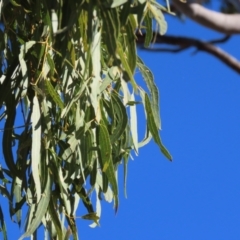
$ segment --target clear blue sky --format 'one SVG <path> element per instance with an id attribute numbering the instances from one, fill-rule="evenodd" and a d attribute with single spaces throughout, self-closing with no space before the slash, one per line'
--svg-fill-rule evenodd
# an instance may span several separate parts
<path id="1" fill-rule="evenodd" d="M 240 76 L 228 68 L 217 59 L 205 53 L 199 52 L 193 56 L 194 48 L 179 54 L 151 53 L 139 51 L 141 57 L 153 72 L 161 94 L 161 111 L 162 127 L 161 136 L 164 143 L 170 151 L 174 159 L 172 163 L 167 161 L 153 142 L 141 149 L 139 156 L 129 163 L 128 188 L 128 196 L 126 200 L 123 194 L 122 173 L 119 177 L 120 193 L 120 206 L 116 217 L 112 205 L 102 202 L 102 218 L 100 222 L 101 226 L 94 229 L 87 227 L 92 222 L 77 220 L 81 240 L 140 240 L 144 239 L 155 240 L 234 240 L 240 239 L 240 104 Z M 172 18 L 167 18 L 169 26 L 168 33 L 190 36 L 207 40 L 223 36 L 222 35 L 199 26 L 189 20 L 184 23 Z M 233 54 L 240 60 L 239 42 L 240 36 L 235 36 L 228 43 L 221 45 L 224 49 Z M 12 224 L 8 224 L 9 240 L 19 238 L 19 231 L 12 228 Z M 141 82 L 137 73 L 136 80 Z M 79 216 L 83 214 L 80 210 Z M 140 124 L 139 129 L 143 129 Z"/>

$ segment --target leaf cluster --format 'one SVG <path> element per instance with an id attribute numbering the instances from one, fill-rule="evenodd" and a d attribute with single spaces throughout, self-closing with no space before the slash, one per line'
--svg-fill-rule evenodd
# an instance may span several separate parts
<path id="1" fill-rule="evenodd" d="M 74 239 L 78 239 L 76 220 L 78 206 L 81 201 L 87 213 L 80 218 L 94 221 L 92 226 L 98 225 L 101 211 L 100 201 L 104 199 L 109 202 L 114 201 L 114 208 L 116 213 L 119 205 L 119 186 L 117 177 L 120 163 L 124 164 L 124 187 L 126 192 L 127 163 L 132 151 L 136 152 L 153 138 L 160 148 L 161 152 L 171 161 L 171 156 L 162 143 L 159 134 L 161 127 L 159 112 L 159 94 L 151 72 L 136 54 L 135 32 L 142 29 L 152 36 L 152 22 L 154 17 L 159 25 L 160 33 L 164 33 L 166 26 L 160 7 L 155 1 L 97 0 L 60 0 L 56 1 L 36 0 L 17 1 L 9 0 L 1 8 L 1 18 L 5 29 L 0 32 L 1 37 L 0 48 L 2 59 L 6 66 L 1 74 L 0 95 L 1 120 L 4 124 L 2 143 L 4 162 L 0 171 L 2 182 L 0 186 L 2 195 L 6 196 L 9 201 L 11 218 L 21 226 L 23 206 L 28 208 L 25 226 L 25 232 L 20 239 L 36 235 L 38 227 L 42 224 L 51 237 L 57 239 L 67 239 L 72 234 Z M 136 97 L 140 98 L 145 111 L 146 121 L 146 136 L 142 141 L 138 141 Z M 149 90 L 145 92 L 135 81 L 134 74 L 136 69 L 140 70 Z M 0 207 L 0 222 L 5 240 L 7 237 L 3 214 Z M 96 203 L 89 197 L 96 192 Z M 151 39 L 147 38 L 145 44 L 149 45 Z"/>

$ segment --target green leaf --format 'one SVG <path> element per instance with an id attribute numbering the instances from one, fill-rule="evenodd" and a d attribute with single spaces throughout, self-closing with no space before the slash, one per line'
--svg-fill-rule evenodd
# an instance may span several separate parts
<path id="1" fill-rule="evenodd" d="M 33 101 L 33 109 L 31 117 L 32 125 L 32 143 L 31 162 L 33 179 L 35 183 L 37 201 L 38 203 L 41 197 L 41 185 L 39 173 L 39 166 L 41 158 L 41 133 L 42 135 L 40 122 L 41 120 L 41 114 L 38 99 L 35 95 Z"/>
<path id="2" fill-rule="evenodd" d="M 109 136 L 108 131 L 105 125 L 104 126 L 104 122 L 101 121 L 99 127 L 99 132 L 98 136 L 99 136 L 98 142 L 100 150 L 102 163 L 103 167 L 102 171 L 106 173 L 108 179 L 110 184 L 111 184 L 113 190 L 115 202 L 115 212 L 117 212 L 118 206 L 118 187 L 113 165 L 112 158 L 110 137 Z"/>
<path id="3" fill-rule="evenodd" d="M 59 240 L 62 240 L 63 238 L 63 231 L 61 223 L 59 219 L 59 215 L 58 215 L 56 210 L 57 206 L 55 205 L 54 204 L 53 197 L 51 197 L 49 204 L 48 211 L 51 217 L 51 219 L 55 227 Z"/>
<path id="4" fill-rule="evenodd" d="M 22 6 L 15 1 L 14 0 L 10 0 L 10 2 L 13 6 L 17 7 L 21 7 Z"/>
<path id="5" fill-rule="evenodd" d="M 111 144 L 109 136 L 108 131 L 104 123 L 101 120 L 102 124 L 100 122 L 99 129 L 99 141 L 101 153 L 102 160 L 103 164 L 103 168 L 102 171 L 105 172 L 109 166 L 112 160 L 111 157 Z"/>
<path id="6" fill-rule="evenodd" d="M 113 0 L 111 6 L 111 8 L 114 8 L 122 5 L 128 1 L 129 0 Z"/>
<path id="7" fill-rule="evenodd" d="M 131 107 L 130 105 L 130 125 L 132 138 L 134 146 L 134 148 L 136 152 L 137 155 L 138 153 L 138 137 L 137 120 L 137 114 L 136 105 L 132 105 Z M 131 94 L 131 101 L 135 102 L 135 98 L 134 94 L 135 93 Z"/>
<path id="8" fill-rule="evenodd" d="M 94 224 L 95 222 L 98 226 L 100 224 L 98 222 L 99 218 L 94 211 L 93 213 L 91 213 L 81 216 L 81 218 L 86 220 L 90 220 L 94 221 Z"/>
<path id="9" fill-rule="evenodd" d="M 50 68 L 50 76 L 53 76 L 54 74 L 55 69 L 55 65 L 54 61 L 49 53 L 47 53 L 47 62 Z"/>
<path id="10" fill-rule="evenodd" d="M 20 47 L 19 60 L 24 58 L 29 49 L 32 48 L 33 45 L 36 44 L 36 41 L 29 41 L 25 43 Z"/>
<path id="11" fill-rule="evenodd" d="M 161 152 L 163 153 L 165 157 L 171 161 L 172 161 L 172 157 L 168 151 L 164 146 L 161 141 L 158 131 L 158 129 L 154 120 L 153 113 L 150 102 L 148 95 L 145 92 L 145 105 L 147 116 L 147 122 L 149 130 L 151 133 L 155 142 L 157 143 L 160 148 Z"/>
<path id="12" fill-rule="evenodd" d="M 124 165 L 124 194 L 127 199 L 127 179 L 128 167 L 127 169 L 128 165 L 128 155 L 126 152 L 123 157 Z"/>
<path id="13" fill-rule="evenodd" d="M 33 208 L 34 209 L 34 213 L 32 217 L 29 220 L 26 232 L 18 239 L 20 240 L 24 239 L 24 238 L 29 236 L 34 233 L 37 228 L 41 222 L 43 217 L 45 214 L 47 210 L 49 204 L 51 193 L 51 180 L 48 171 L 47 172 L 45 175 L 47 179 L 45 188 L 40 200 L 37 204 L 32 204 L 31 209 Z"/>
<path id="14" fill-rule="evenodd" d="M 130 80 L 135 91 L 137 90 L 137 85 L 133 77 L 133 74 L 128 62 L 126 58 L 126 56 L 122 48 L 122 46 L 120 42 L 118 42 L 117 47 L 118 45 L 117 50 L 118 53 L 124 68 L 127 72 L 129 77 L 130 77 Z"/>
<path id="15" fill-rule="evenodd" d="M 106 47 L 110 55 L 115 57 L 116 53 L 117 45 L 117 41 L 119 33 L 120 27 L 120 22 L 118 17 L 118 13 L 116 9 L 110 9 L 106 10 L 106 9 L 103 11 L 101 11 L 103 23 L 103 32 L 102 36 L 106 45 Z M 109 35 L 111 32 L 111 37 L 109 37 Z"/>
<path id="16" fill-rule="evenodd" d="M 112 102 L 114 110 L 115 119 L 113 132 L 111 136 L 110 134 L 111 143 L 113 143 L 118 140 L 125 130 L 128 123 L 128 117 L 126 112 L 126 108 L 124 106 L 122 102 L 117 95 L 113 93 L 111 97 Z"/>
<path id="17" fill-rule="evenodd" d="M 149 15 L 149 13 L 147 13 L 144 19 L 144 20 L 146 27 L 146 33 L 144 43 L 144 47 L 149 47 L 149 46 L 151 43 L 153 36 L 152 24 L 152 20 Z"/>
<path id="18" fill-rule="evenodd" d="M 159 109 L 160 109 L 159 104 L 159 92 L 157 87 L 155 83 L 153 75 L 149 68 L 144 64 L 142 60 L 138 57 L 137 62 L 137 66 L 140 71 L 142 74 L 143 78 L 145 81 L 150 92 L 151 96 L 152 104 L 151 103 L 155 122 L 158 129 L 161 129 L 161 123 Z"/>
<path id="19" fill-rule="evenodd" d="M 126 41 L 127 54 L 127 58 L 129 62 L 129 66 L 131 70 L 131 71 L 133 75 L 135 71 L 137 58 L 136 53 L 136 42 L 134 33 L 135 31 L 134 27 L 131 23 L 131 21 L 128 21 L 126 25 L 126 33 L 125 37 Z"/>
<path id="20" fill-rule="evenodd" d="M 167 29 L 167 22 L 166 22 L 163 14 L 160 8 L 154 3 L 152 3 L 148 2 L 148 8 L 151 13 L 159 25 L 160 27 L 159 31 L 160 35 L 162 35 L 166 33 Z"/>
<path id="21" fill-rule="evenodd" d="M 5 240 L 9 239 L 7 237 L 7 231 L 5 222 L 4 217 L 2 210 L 2 208 L 0 204 L 0 222 L 1 230 L 3 234 L 3 239 Z"/>
<path id="22" fill-rule="evenodd" d="M 20 203 L 23 199 L 22 194 L 22 181 L 17 177 L 15 177 L 12 184 L 11 194 L 12 198 L 11 202 L 15 202 L 15 207 L 13 213 L 10 209 L 10 212 L 11 218 L 14 214 L 16 217 L 17 223 L 18 223 L 20 227 L 21 223 L 21 220 L 22 212 L 21 208 L 19 208 Z"/>
<path id="23" fill-rule="evenodd" d="M 64 108 L 64 105 L 60 97 L 56 91 L 53 87 L 50 81 L 51 80 L 45 79 L 44 81 L 47 93 L 51 96 L 53 100 L 56 104 L 61 110 Z"/>
<path id="24" fill-rule="evenodd" d="M 127 20 L 129 17 L 131 9 L 131 1 L 126 1 L 126 2 L 122 7 L 120 14 L 120 21 L 122 26 L 124 26 L 126 24 Z"/>

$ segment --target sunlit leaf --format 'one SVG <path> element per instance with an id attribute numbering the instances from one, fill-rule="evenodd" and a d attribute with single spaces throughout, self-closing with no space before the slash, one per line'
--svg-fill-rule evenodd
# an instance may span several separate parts
<path id="1" fill-rule="evenodd" d="M 160 148 L 161 151 L 165 156 L 167 158 L 171 161 L 172 161 L 172 158 L 170 154 L 166 148 L 164 146 L 161 141 L 158 131 L 157 127 L 154 120 L 153 113 L 150 102 L 149 98 L 147 94 L 145 94 L 145 104 L 147 116 L 147 122 L 149 130 L 151 133 L 155 142 L 157 143 Z"/>
<path id="2" fill-rule="evenodd" d="M 135 152 L 136 150 L 136 154 L 138 154 L 138 137 L 137 120 L 137 114 L 136 105 L 132 105 L 131 107 L 130 105 L 130 123 L 131 133 L 133 141 Z M 131 101 L 133 101 L 134 103 L 135 99 L 134 94 L 132 94 L 131 97 Z"/>
<path id="3" fill-rule="evenodd" d="M 167 29 L 167 22 L 166 22 L 163 14 L 160 8 L 156 6 L 156 4 L 148 2 L 148 4 L 147 5 L 149 10 L 154 17 L 155 21 L 156 20 L 160 27 L 159 32 L 162 35 L 166 33 Z"/>
<path id="4" fill-rule="evenodd" d="M 93 221 L 91 227 L 98 226 L 101 215 L 103 197 L 109 204 L 113 200 L 116 213 L 119 203 L 119 165 L 124 163 L 124 193 L 126 197 L 127 165 L 133 151 L 137 154 L 138 148 L 148 143 L 152 136 L 164 154 L 169 157 L 157 133 L 160 127 L 158 92 L 151 72 L 137 56 L 136 41 L 136 29 L 139 33 L 146 28 L 146 45 L 151 43 L 152 24 L 155 18 L 160 27 L 161 34 L 164 28 L 163 8 L 155 1 L 140 0 L 136 1 L 117 0 L 95 1 L 60 1 L 56 4 L 50 4 L 46 1 L 28 1 L 10 0 L 0 6 L 0 15 L 4 17 L 3 31 L 0 31 L 0 47 L 2 62 L 2 71 L 0 71 L 0 119 L 3 123 L 2 146 L 4 162 L 4 168 L 0 168 L 0 178 L 2 182 L 0 193 L 8 199 L 10 216 L 20 226 L 23 220 L 25 221 L 25 231 L 20 239 L 30 236 L 35 239 L 43 228 L 45 239 L 79 239 L 77 228 L 77 213 L 83 209 L 89 213 L 81 218 Z M 141 118 L 137 114 L 137 104 L 144 107 L 146 132 L 144 139 L 138 144 L 138 125 Z M 148 86 L 150 99 L 135 81 L 135 72 L 137 66 Z M 6 240 L 5 225 L 2 212 L 0 212 L 0 226 Z M 140 90 L 140 101 L 138 95 Z M 92 197 L 93 192 L 96 196 Z"/>
<path id="5" fill-rule="evenodd" d="M 20 240 L 24 239 L 26 237 L 31 235 L 37 228 L 41 222 L 42 219 L 47 210 L 50 199 L 51 187 L 51 182 L 50 177 L 48 172 L 44 175 L 46 175 L 47 179 L 46 185 L 42 194 L 40 201 L 36 205 L 34 204 L 30 207 L 34 207 L 34 216 L 29 223 L 28 227 L 26 231 L 19 239 Z"/>
<path id="6" fill-rule="evenodd" d="M 102 171 L 106 173 L 108 179 L 110 184 L 111 184 L 113 190 L 115 202 L 115 212 L 117 212 L 118 206 L 118 187 L 115 175 L 112 159 L 111 152 L 111 144 L 109 135 L 106 126 L 105 127 L 104 123 L 100 123 L 99 128 L 99 141 L 98 139 L 101 155 L 101 156 L 103 167 Z"/>
<path id="7" fill-rule="evenodd" d="M 32 173 L 35 184 L 37 201 L 38 203 L 41 197 L 41 186 L 39 172 L 39 166 L 41 158 L 41 126 L 40 122 L 41 116 L 40 108 L 38 100 L 36 96 L 34 96 L 33 101 L 33 111 L 31 117 L 33 127 L 32 130 L 32 155 L 31 157 Z"/>
<path id="8" fill-rule="evenodd" d="M 161 129 L 160 111 L 159 102 L 159 92 L 153 77 L 153 75 L 150 69 L 144 64 L 142 60 L 138 57 L 137 62 L 137 66 L 141 72 L 144 79 L 150 92 L 152 103 L 151 103 L 153 111 L 154 118 L 156 125 L 158 129 Z"/>

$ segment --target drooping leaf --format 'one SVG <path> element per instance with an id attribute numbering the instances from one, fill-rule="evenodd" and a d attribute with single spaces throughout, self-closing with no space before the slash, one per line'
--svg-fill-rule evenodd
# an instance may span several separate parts
<path id="1" fill-rule="evenodd" d="M 98 226 L 100 224 L 98 222 L 99 218 L 96 214 L 94 211 L 94 213 L 90 213 L 83 216 L 81 216 L 81 218 L 86 220 L 90 220 L 94 221 Z"/>
<path id="2" fill-rule="evenodd" d="M 110 137 L 108 133 L 107 129 L 103 122 L 101 123 L 100 121 L 99 130 L 99 141 L 98 139 L 101 156 L 103 168 L 102 171 L 107 174 L 106 175 L 112 187 L 114 195 L 115 203 L 115 212 L 117 212 L 118 206 L 118 187 L 115 175 L 115 173 L 112 160 L 111 151 L 111 146 Z"/>
<path id="3" fill-rule="evenodd" d="M 50 200 L 51 188 L 51 180 L 48 171 L 47 172 L 45 175 L 47 179 L 46 180 L 46 184 L 40 200 L 37 204 L 32 204 L 31 208 L 34 208 L 34 215 L 32 215 L 31 219 L 28 220 L 28 224 L 26 232 L 18 239 L 21 240 L 28 236 L 29 236 L 34 233 L 37 228 L 41 222 L 43 217 L 45 214 Z"/>
<path id="4" fill-rule="evenodd" d="M 136 154 L 138 154 L 138 137 L 137 120 L 137 116 L 136 105 L 132 105 L 131 107 L 130 105 L 130 123 L 131 133 L 133 141 L 134 147 Z M 131 97 L 131 101 L 133 101 L 134 103 L 135 99 L 134 94 L 132 94 Z"/>
<path id="5" fill-rule="evenodd" d="M 133 77 L 133 72 L 132 72 L 128 62 L 126 59 L 126 56 L 122 48 L 121 43 L 118 42 L 117 47 L 117 51 L 119 55 L 122 62 L 124 68 L 128 74 L 129 77 L 132 85 L 135 91 L 137 89 L 137 85 Z"/>
<path id="6" fill-rule="evenodd" d="M 147 13 L 145 18 L 144 20 L 146 27 L 146 34 L 144 42 L 144 47 L 149 47 L 150 44 L 152 40 L 153 35 L 152 24 L 152 20 L 149 15 L 149 13 Z"/>
<path id="7" fill-rule="evenodd" d="M 41 115 L 40 108 L 38 100 L 36 96 L 34 96 L 33 101 L 33 111 L 31 117 L 33 127 L 32 128 L 32 148 L 31 159 L 32 173 L 35 184 L 37 201 L 38 203 L 41 197 L 41 187 L 39 170 L 39 166 L 41 158 L 41 133 L 42 135 L 41 128 L 41 122 L 40 124 L 41 119 Z"/>
<path id="8" fill-rule="evenodd" d="M 90 227 L 97 226 L 101 213 L 101 201 L 103 196 L 107 202 L 115 201 L 115 212 L 118 208 L 118 178 L 119 164 L 124 163 L 124 191 L 126 196 L 127 164 L 133 149 L 136 153 L 139 147 L 148 142 L 153 132 L 158 131 L 159 125 L 156 115 L 159 107 L 153 80 L 144 63 L 137 59 L 135 31 L 146 27 L 147 42 L 151 42 L 150 38 L 153 18 L 161 19 L 161 7 L 154 1 L 139 0 L 135 1 L 117 0 L 95 1 L 60 1 L 50 6 L 47 1 L 26 1 L 12 0 L 3 6 L 0 16 L 4 11 L 4 32 L 0 31 L 0 49 L 3 53 L 4 72 L 0 79 L 0 104 L 1 112 L 0 121 L 5 121 L 3 133 L 3 153 L 6 166 L 0 173 L 3 184 L 0 188 L 1 193 L 9 198 L 11 218 L 20 224 L 22 220 L 22 212 L 27 205 L 26 232 L 22 237 L 31 235 L 35 239 L 42 222 L 45 233 L 44 237 L 63 239 L 78 239 L 75 213 L 84 205 L 89 214 L 82 217 L 94 220 Z M 137 124 L 138 120 L 136 106 L 139 102 L 137 94 L 139 88 L 134 78 L 136 66 L 140 69 L 146 80 L 150 95 L 150 109 L 146 115 L 148 122 L 145 138 L 138 144 Z M 149 107 L 145 95 L 141 98 L 146 111 Z M 90 197 L 94 190 L 96 197 Z M 148 7 L 154 6 L 152 13 Z M 157 126 L 156 130 L 152 122 Z"/>
<path id="9" fill-rule="evenodd" d="M 4 217 L 2 210 L 1 204 L 0 206 L 0 221 L 1 231 L 3 234 L 3 239 L 5 240 L 9 239 L 7 237 L 7 231 L 5 222 Z"/>
<path id="10" fill-rule="evenodd" d="M 126 108 L 124 106 L 122 102 L 117 95 L 113 94 L 112 95 L 112 102 L 114 110 L 115 120 L 113 132 L 111 136 L 110 137 L 112 143 L 113 143 L 121 136 L 125 129 L 127 125 L 128 117 L 126 112 Z"/>
<path id="11" fill-rule="evenodd" d="M 157 22 L 158 23 L 160 28 L 159 29 L 159 33 L 162 35 L 166 33 L 167 29 L 167 22 L 166 22 L 163 14 L 160 7 L 158 6 L 160 5 L 155 2 L 148 2 L 147 5 L 149 10 L 154 17 L 154 18 Z"/>
<path id="12" fill-rule="evenodd" d="M 161 129 L 160 111 L 159 102 L 159 92 L 154 80 L 153 75 L 149 68 L 144 64 L 142 60 L 138 57 L 137 62 L 137 66 L 141 72 L 144 79 L 150 92 L 151 98 L 151 103 L 153 111 L 154 118 L 156 125 L 159 130 Z"/>
<path id="13" fill-rule="evenodd" d="M 154 120 L 153 112 L 152 109 L 150 101 L 148 96 L 145 92 L 145 104 L 147 116 L 147 122 L 149 130 L 151 133 L 155 142 L 157 143 L 160 148 L 161 152 L 165 155 L 165 157 L 171 161 L 172 161 L 172 157 L 168 151 L 162 143 L 158 132 L 158 129 Z"/>

